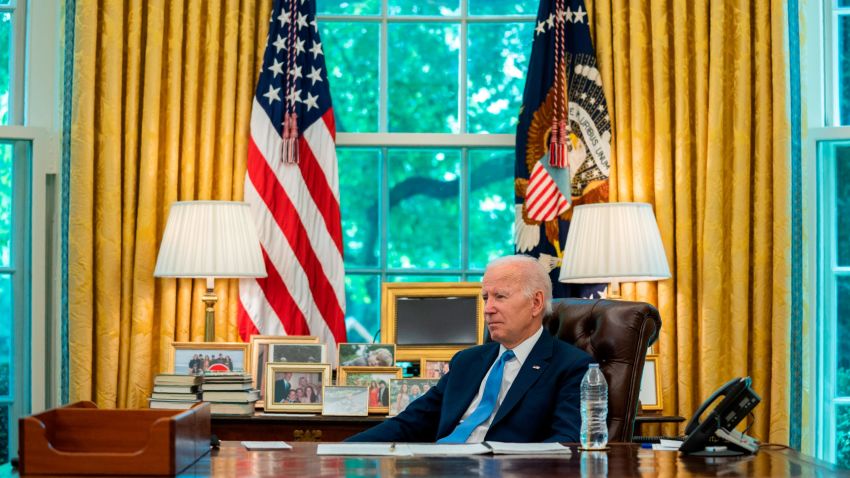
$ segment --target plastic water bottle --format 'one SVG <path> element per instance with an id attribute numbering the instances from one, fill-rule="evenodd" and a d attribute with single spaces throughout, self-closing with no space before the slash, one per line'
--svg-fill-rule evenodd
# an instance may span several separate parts
<path id="1" fill-rule="evenodd" d="M 608 459 L 607 452 L 601 451 L 583 451 L 581 454 L 580 468 L 581 472 L 580 476 L 583 478 L 601 478 L 608 477 Z"/>
<path id="2" fill-rule="evenodd" d="M 607 417 L 608 407 L 608 387 L 604 376 L 597 363 L 592 363 L 583 378 L 580 386 L 581 400 L 581 420 L 580 441 L 583 448 L 588 449 L 601 449 L 607 447 L 608 437 Z"/>

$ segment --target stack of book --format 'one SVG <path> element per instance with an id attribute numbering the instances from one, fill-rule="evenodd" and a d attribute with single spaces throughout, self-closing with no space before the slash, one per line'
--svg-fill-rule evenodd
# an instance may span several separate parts
<path id="1" fill-rule="evenodd" d="M 204 381 L 203 394 L 203 401 L 211 403 L 211 415 L 232 415 L 251 416 L 254 411 L 255 403 L 259 398 L 259 390 L 253 389 L 251 375 L 229 372 L 207 374 Z"/>
<path id="2" fill-rule="evenodd" d="M 153 392 L 149 400 L 149 407 L 157 409 L 186 409 L 190 408 L 195 404 L 201 401 L 203 375 L 170 374 L 164 373 L 156 376 L 154 380 L 154 385 Z"/>

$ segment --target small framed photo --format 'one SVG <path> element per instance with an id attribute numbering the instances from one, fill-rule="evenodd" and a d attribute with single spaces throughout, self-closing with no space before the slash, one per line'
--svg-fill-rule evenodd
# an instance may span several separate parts
<path id="1" fill-rule="evenodd" d="M 441 378 L 449 372 L 450 362 L 452 355 L 443 353 L 431 353 L 423 356 L 419 361 L 420 367 L 420 372 L 419 374 L 421 378 L 437 379 Z"/>
<path id="2" fill-rule="evenodd" d="M 249 364 L 252 377 L 253 387 L 260 390 L 260 400 L 256 402 L 256 408 L 263 408 L 264 404 L 265 390 L 265 382 L 264 377 L 266 365 L 269 361 L 269 345 L 282 343 L 307 344 L 319 344 L 319 338 L 314 336 L 275 336 L 253 335 L 250 338 L 250 346 L 251 358 Z"/>
<path id="3" fill-rule="evenodd" d="M 373 343 L 340 343 L 338 346 L 338 357 L 340 366 L 359 366 L 382 367 L 394 366 L 395 360 L 395 344 Z"/>
<path id="4" fill-rule="evenodd" d="M 341 385 L 364 386 L 368 388 L 369 396 L 368 409 L 369 413 L 387 413 L 389 410 L 389 383 L 391 379 L 398 379 L 402 378 L 402 371 L 400 367 L 364 367 L 344 366 L 339 368 L 337 379 L 337 385 Z"/>
<path id="5" fill-rule="evenodd" d="M 266 369 L 266 384 L 265 411 L 298 412 L 313 412 L 320 413 L 322 409 L 324 388 L 330 384 L 330 364 L 318 364 L 296 363 L 290 364 L 268 362 Z"/>
<path id="6" fill-rule="evenodd" d="M 171 369 L 174 374 L 189 374 L 231 372 L 247 372 L 248 348 L 249 344 L 232 342 L 175 342 L 171 344 L 173 349 Z"/>
<path id="7" fill-rule="evenodd" d="M 426 393 L 439 382 L 439 379 L 419 378 L 406 378 L 404 379 L 392 379 L 390 382 L 390 398 L 389 415 L 392 416 L 399 414 L 411 403 L 418 398 Z"/>
<path id="8" fill-rule="evenodd" d="M 327 363 L 327 348 L 325 344 L 321 343 L 310 344 L 302 343 L 271 343 L 269 346 L 269 361 L 279 363 L 293 362 L 300 363 Z"/>
<path id="9" fill-rule="evenodd" d="M 662 401 L 661 385 L 658 370 L 658 356 L 647 356 L 646 359 L 642 376 L 639 398 L 641 405 L 641 409 L 645 411 L 662 410 L 663 406 Z"/>
<path id="10" fill-rule="evenodd" d="M 368 416 L 369 394 L 369 390 L 367 387 L 355 386 L 329 386 L 324 388 L 322 415 L 335 416 Z"/>

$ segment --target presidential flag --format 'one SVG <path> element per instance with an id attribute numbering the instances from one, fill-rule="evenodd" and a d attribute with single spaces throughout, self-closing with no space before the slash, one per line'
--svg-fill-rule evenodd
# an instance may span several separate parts
<path id="1" fill-rule="evenodd" d="M 563 284 L 558 282 L 563 247 L 566 241 L 573 205 L 607 201 L 610 164 L 611 122 L 591 39 L 586 8 L 582 0 L 541 0 L 537 17 L 530 61 L 516 136 L 515 191 L 515 252 L 535 256 L 550 271 L 555 297 L 587 297 L 602 293 L 599 285 Z"/>
<path id="2" fill-rule="evenodd" d="M 246 341 L 251 334 L 273 335 L 315 335 L 331 347 L 346 340 L 344 317 L 345 303 L 343 257 L 334 119 L 322 45 L 317 26 L 314 0 L 276 0 L 271 15 L 269 32 L 252 108 L 244 198 L 250 205 L 260 237 L 268 278 L 240 280 L 238 321 L 241 338 Z"/>

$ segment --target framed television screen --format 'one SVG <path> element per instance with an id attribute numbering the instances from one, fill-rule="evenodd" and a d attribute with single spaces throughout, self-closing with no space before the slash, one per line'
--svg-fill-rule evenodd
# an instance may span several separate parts
<path id="1" fill-rule="evenodd" d="M 439 352 L 448 356 L 466 348 L 483 343 L 484 317 L 480 283 L 466 282 L 412 282 L 408 283 L 382 283 L 381 343 L 396 343 L 396 361 L 415 360 Z"/>

